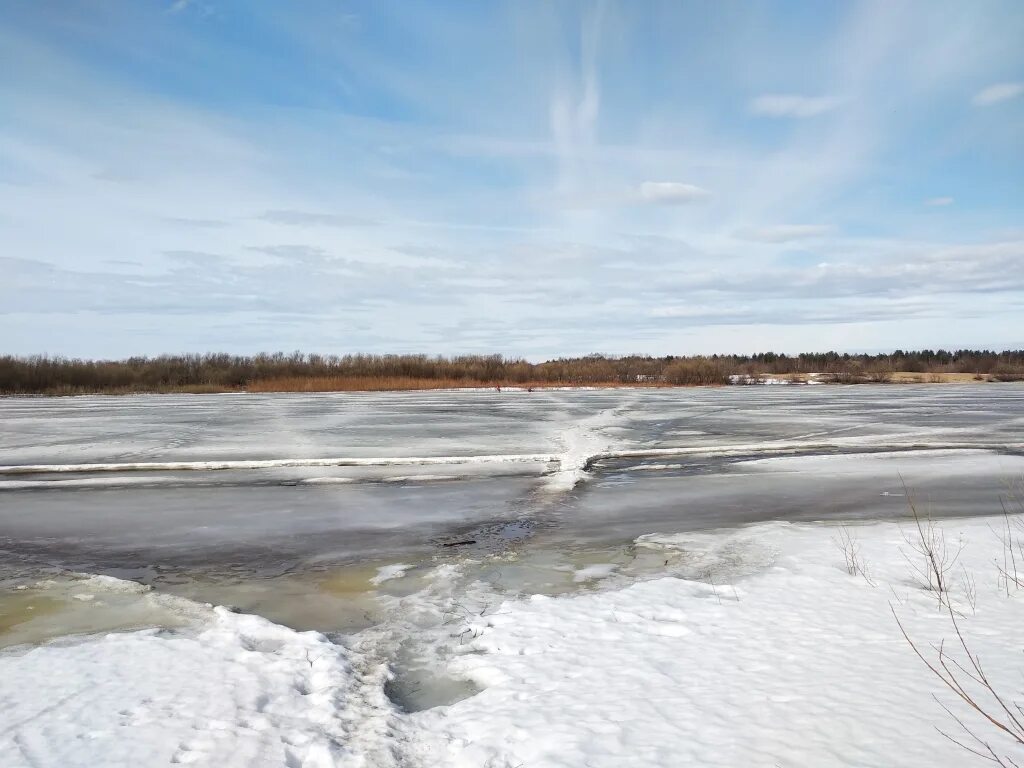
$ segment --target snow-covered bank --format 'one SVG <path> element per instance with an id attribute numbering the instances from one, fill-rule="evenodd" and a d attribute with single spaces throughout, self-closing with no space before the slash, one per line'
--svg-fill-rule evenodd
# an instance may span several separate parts
<path id="1" fill-rule="evenodd" d="M 955 639 L 949 615 L 938 609 L 935 596 L 919 586 L 905 557 L 918 558 L 897 524 L 873 524 L 850 529 L 868 576 L 846 572 L 838 527 L 768 523 L 728 533 L 644 537 L 638 545 L 663 551 L 667 566 L 692 578 L 661 578 L 620 589 L 579 596 L 506 602 L 494 614 L 469 621 L 472 640 L 462 645 L 449 670 L 484 687 L 480 693 L 454 705 L 411 715 L 407 722 L 410 744 L 421 765 L 499 768 L 538 766 L 960 766 L 985 763 L 938 734 L 937 726 L 969 739 L 931 697 L 935 694 L 998 750 L 1008 750 L 1020 762 L 1024 754 L 954 699 L 913 654 L 890 611 L 891 603 L 910 635 L 927 654 L 942 638 Z M 994 559 L 1003 560 L 998 519 L 945 522 L 945 537 L 953 553 L 964 543 L 955 577 L 954 605 L 965 614 L 959 621 L 971 647 L 1008 700 L 1022 701 L 1024 594 L 1000 588 Z M 964 572 L 976 583 L 976 599 L 960 584 Z"/>
<path id="2" fill-rule="evenodd" d="M 344 650 L 316 632 L 299 633 L 259 618 L 216 608 L 202 629 L 192 632 L 149 630 L 100 636 L 72 643 L 57 643 L 0 655 L 0 763 L 6 768 L 95 768 L 99 766 L 164 766 L 182 763 L 209 766 L 321 768 L 388 764 L 386 760 L 366 761 L 379 750 L 386 750 L 383 739 L 388 709 L 379 678 L 362 685 Z"/>
<path id="3" fill-rule="evenodd" d="M 937 727 L 966 739 L 932 694 L 999 750 L 1022 763 L 1023 755 L 946 691 L 908 647 L 891 609 L 926 656 L 942 640 L 962 664 L 949 614 L 916 579 L 912 524 L 874 523 L 852 526 L 770 523 L 714 532 L 642 536 L 632 554 L 666 575 L 638 582 L 628 560 L 588 558 L 569 569 L 555 558 L 546 567 L 582 592 L 562 597 L 529 596 L 502 602 L 480 574 L 545 562 L 534 552 L 425 567 L 404 562 L 379 566 L 368 579 L 379 589 L 386 620 L 337 644 L 316 632 L 297 632 L 260 618 L 196 605 L 188 628 L 97 635 L 0 653 L 0 766 L 231 766 L 409 768 L 780 766 L 787 768 L 834 766 L 965 766 L 986 764 L 938 734 Z M 949 572 L 960 628 L 1008 702 L 1023 701 L 1024 592 L 1000 579 L 1006 521 L 1000 517 L 942 521 L 949 556 L 960 560 Z M 88 581 L 89 589 L 147 589 L 139 585 L 103 578 Z M 400 713 L 385 695 L 388 679 L 394 699 L 413 713 Z M 845 566 L 853 547 L 860 569 L 851 575 Z"/>

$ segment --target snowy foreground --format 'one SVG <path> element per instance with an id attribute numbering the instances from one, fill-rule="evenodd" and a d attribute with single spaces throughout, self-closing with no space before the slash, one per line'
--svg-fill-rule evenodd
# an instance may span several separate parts
<path id="1" fill-rule="evenodd" d="M 878 523 L 847 528 L 865 573 L 848 574 L 838 526 L 771 523 L 718 533 L 644 536 L 636 551 L 664 556 L 666 577 L 631 583 L 618 581 L 613 568 L 588 567 L 592 591 L 564 597 L 535 596 L 495 603 L 481 614 L 444 626 L 435 656 L 446 675 L 473 680 L 482 690 L 454 704 L 405 715 L 385 697 L 386 662 L 370 653 L 367 636 L 335 644 L 317 633 L 298 633 L 255 617 L 206 608 L 192 631 L 149 630 L 70 640 L 0 654 L 0 764 L 7 766 L 155 766 L 181 764 L 229 766 L 444 766 L 503 768 L 541 766 L 963 766 L 987 764 L 941 735 L 936 728 L 978 747 L 938 702 L 946 705 L 999 754 L 1024 762 L 1024 753 L 943 688 L 905 641 L 892 611 L 929 659 L 942 639 L 953 660 L 968 665 L 948 613 L 915 577 L 922 560 L 908 541 L 913 524 Z M 942 522 L 947 552 L 960 558 L 949 574 L 959 626 L 986 673 L 1009 704 L 1024 700 L 1024 594 L 1002 580 L 1006 520 L 975 518 Z M 963 675 L 983 706 L 999 705 Z M 450 579 L 451 567 L 435 568 L 433 580 Z M 398 568 L 385 577 L 409 578 Z"/>

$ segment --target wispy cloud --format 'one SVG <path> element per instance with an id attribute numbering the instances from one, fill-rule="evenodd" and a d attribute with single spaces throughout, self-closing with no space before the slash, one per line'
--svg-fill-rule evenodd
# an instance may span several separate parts
<path id="1" fill-rule="evenodd" d="M 750 103 L 750 111 L 757 115 L 773 117 L 811 118 L 832 111 L 839 107 L 842 102 L 839 98 L 827 96 L 809 96 L 793 94 L 766 94 L 754 98 Z"/>
<path id="2" fill-rule="evenodd" d="M 598 64 L 605 4 L 601 3 L 580 19 L 576 28 L 569 33 L 578 37 L 578 59 L 570 65 L 569 71 L 561 73 L 561 80 L 550 96 L 549 116 L 551 135 L 556 148 L 559 162 L 557 193 L 564 197 L 575 197 L 587 183 L 590 162 L 596 140 L 601 106 L 601 93 Z"/>
<path id="3" fill-rule="evenodd" d="M 783 243 L 798 240 L 803 240 L 820 237 L 829 233 L 832 229 L 827 225 L 795 224 L 787 224 L 753 229 L 740 232 L 740 237 L 747 240 L 766 243 Z"/>
<path id="4" fill-rule="evenodd" d="M 675 205 L 706 201 L 711 197 L 710 191 L 695 185 L 678 182 L 662 181 L 645 181 L 639 187 L 638 196 L 641 201 L 646 203 Z"/>
<path id="5" fill-rule="evenodd" d="M 928 199 L 925 201 L 925 205 L 935 207 L 943 207 L 952 205 L 954 202 L 954 198 L 950 196 L 941 196 Z"/>
<path id="6" fill-rule="evenodd" d="M 373 220 L 363 217 L 337 213 L 329 213 L 288 210 L 270 210 L 261 214 L 259 218 L 271 222 L 293 226 L 317 226 L 346 228 L 350 227 L 367 226 L 375 224 Z"/>
<path id="7" fill-rule="evenodd" d="M 987 86 L 976 93 L 972 100 L 976 106 L 989 106 L 1024 95 L 1024 82 L 1005 82 Z"/>

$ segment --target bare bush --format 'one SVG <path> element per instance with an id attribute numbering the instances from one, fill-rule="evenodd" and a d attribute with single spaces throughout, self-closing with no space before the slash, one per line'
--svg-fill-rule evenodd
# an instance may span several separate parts
<path id="1" fill-rule="evenodd" d="M 962 543 L 955 553 L 947 546 L 944 536 L 928 516 L 920 516 L 908 492 L 908 499 L 915 522 L 914 533 L 903 536 L 923 560 L 923 565 L 908 558 L 916 576 L 939 595 L 939 605 L 948 615 L 956 640 L 949 651 L 944 640 L 925 649 L 912 639 L 890 602 L 890 608 L 904 638 L 929 671 L 968 708 L 960 715 L 937 697 L 933 697 L 957 726 L 955 733 L 936 728 L 944 737 L 968 752 L 1003 768 L 1023 768 L 1019 754 L 1024 745 L 1024 706 L 1007 695 L 1003 683 L 998 687 L 987 674 L 977 653 L 973 652 L 960 624 L 962 616 L 949 598 L 950 572 L 962 549 Z M 1024 562 L 1024 518 L 1009 513 L 1003 500 L 1003 526 L 996 532 L 1003 543 L 1003 565 L 996 564 L 1001 580 L 998 585 L 1010 596 L 1011 585 L 1017 588 L 1024 586 L 1017 570 L 1017 560 Z M 960 569 L 960 587 L 965 602 L 975 614 L 977 605 L 977 587 L 973 575 L 961 564 Z M 1024 512 L 1024 504 L 1018 500 L 1018 504 Z"/>
<path id="2" fill-rule="evenodd" d="M 903 483 L 904 489 L 914 524 L 910 531 L 902 531 L 904 539 L 914 555 L 908 555 L 906 551 L 901 552 L 910 566 L 915 579 L 921 587 L 935 593 L 941 607 L 952 585 L 950 573 L 955 566 L 963 547 L 962 541 L 954 548 L 947 542 L 943 528 L 936 524 L 929 513 L 921 514 L 907 486 Z"/>
<path id="3" fill-rule="evenodd" d="M 728 372 L 721 362 L 716 359 L 701 357 L 696 358 L 680 359 L 673 362 L 666 367 L 663 374 L 664 380 L 669 384 L 696 385 L 720 384 L 728 382 Z"/>
<path id="4" fill-rule="evenodd" d="M 993 746 L 989 733 L 1002 735 L 1020 747 L 1024 747 L 1024 707 L 999 691 L 987 675 L 977 654 L 973 653 L 962 632 L 955 612 L 947 600 L 946 606 L 956 637 L 959 650 L 952 653 L 946 650 L 944 641 L 937 646 L 932 644 L 930 658 L 910 636 L 893 607 L 889 605 L 903 636 L 914 652 L 932 674 L 964 704 L 969 708 L 978 724 L 970 724 L 935 696 L 935 700 L 956 723 L 961 733 L 959 739 L 937 727 L 938 732 L 962 749 L 1004 768 L 1022 768 L 1004 748 Z"/>
<path id="5" fill-rule="evenodd" d="M 1013 591 L 1024 588 L 1024 573 L 1018 572 L 1018 564 L 1024 569 L 1024 519 L 1019 515 L 1011 515 L 1006 506 L 1005 500 L 1001 500 L 1003 512 L 1003 527 L 997 534 L 1003 546 L 1003 559 L 1002 566 L 996 563 L 998 574 L 997 584 L 1005 590 L 1007 597 Z"/>
<path id="6" fill-rule="evenodd" d="M 864 375 L 867 381 L 874 383 L 888 383 L 892 381 L 894 372 L 891 368 L 883 363 L 876 363 L 865 368 Z"/>
<path id="7" fill-rule="evenodd" d="M 972 613 L 976 613 L 977 599 L 977 589 L 976 582 L 972 574 L 961 564 L 961 577 L 960 584 L 964 597 L 971 609 Z"/>
<path id="8" fill-rule="evenodd" d="M 860 543 L 850 529 L 845 525 L 840 525 L 838 538 L 833 538 L 833 542 L 843 555 L 845 567 L 848 574 L 852 576 L 861 575 L 870 586 L 875 586 L 875 582 L 871 578 L 867 570 L 865 561 L 861 552 Z"/>

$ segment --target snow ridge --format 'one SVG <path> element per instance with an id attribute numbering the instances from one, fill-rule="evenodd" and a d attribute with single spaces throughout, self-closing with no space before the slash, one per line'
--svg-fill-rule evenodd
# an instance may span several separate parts
<path id="1" fill-rule="evenodd" d="M 254 615 L 239 614 L 170 597 L 202 619 L 197 627 L 182 631 L 154 629 L 92 636 L 0 653 L 0 709 L 8 726 L 0 736 L 0 753 L 10 768 L 90 768 L 96 765 L 143 765 L 194 764 L 236 767 L 259 765 L 300 766 L 304 768 L 354 768 L 371 765 L 383 768 L 394 765 L 393 744 L 387 739 L 394 710 L 384 693 L 387 667 L 367 660 L 316 632 L 297 632 Z M 148 586 L 96 575 L 86 580 L 98 590 L 128 591 L 152 596 Z"/>

